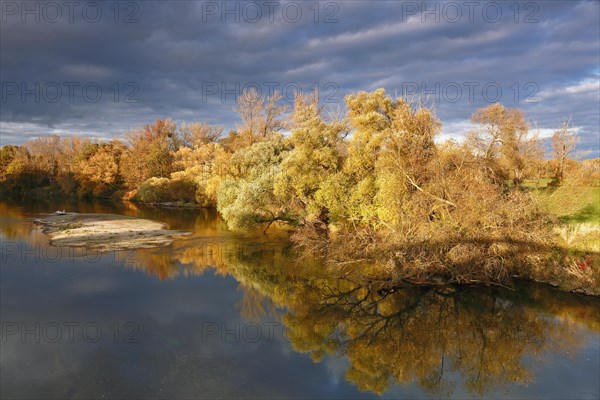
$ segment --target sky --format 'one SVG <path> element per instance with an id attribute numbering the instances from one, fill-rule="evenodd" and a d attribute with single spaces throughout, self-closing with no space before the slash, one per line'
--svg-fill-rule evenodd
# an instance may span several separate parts
<path id="1" fill-rule="evenodd" d="M 234 130 L 240 119 L 234 111 L 236 99 L 244 89 L 253 87 L 266 96 L 278 89 L 290 106 L 295 92 L 319 89 L 320 102 L 328 112 L 343 111 L 346 94 L 383 88 L 391 95 L 425 99 L 434 106 L 443 126 L 440 138 L 461 140 L 472 126 L 468 119 L 476 109 L 496 102 L 523 109 L 532 126 L 536 126 L 546 141 L 565 120 L 571 120 L 579 136 L 578 149 L 584 158 L 600 157 L 600 1 L 447 1 L 443 2 L 383 1 L 120 1 L 56 1 L 1 1 L 0 40 L 0 144 L 19 144 L 45 134 L 76 135 L 98 138 L 120 138 L 127 131 L 165 117 L 180 122 L 203 121 Z"/>

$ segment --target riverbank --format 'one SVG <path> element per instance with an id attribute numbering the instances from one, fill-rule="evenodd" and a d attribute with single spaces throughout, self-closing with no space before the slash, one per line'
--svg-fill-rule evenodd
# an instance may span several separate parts
<path id="1" fill-rule="evenodd" d="M 409 277 L 399 285 L 480 284 L 497 284 L 510 286 L 513 279 L 521 279 L 543 283 L 556 287 L 563 291 L 600 296 L 600 224 L 598 220 L 598 187 L 593 185 L 587 186 L 565 186 L 558 188 L 549 188 L 538 182 L 534 184 L 527 182 L 524 189 L 528 191 L 543 210 L 557 217 L 552 220 L 548 240 L 534 257 L 525 257 L 523 252 L 533 251 L 534 244 L 524 239 L 517 252 L 506 251 L 507 246 L 515 247 L 516 243 L 503 243 L 500 237 L 490 238 L 489 252 L 495 251 L 507 267 L 503 279 L 485 281 L 475 278 L 465 278 L 456 273 L 470 266 L 468 272 L 472 275 L 480 270 L 478 261 L 481 257 L 476 251 L 482 247 L 481 243 L 466 243 L 464 238 L 456 237 L 449 246 L 447 235 L 443 242 L 422 243 L 421 261 L 428 254 L 440 253 L 445 256 L 435 263 L 420 262 L 417 273 L 398 274 L 398 266 L 417 264 L 397 257 L 403 253 L 398 249 L 407 249 L 406 243 L 387 250 L 386 261 L 393 260 L 393 264 L 382 262 L 381 258 L 375 256 L 376 263 L 388 267 L 372 271 L 374 263 L 355 261 L 366 257 L 362 251 L 352 254 L 333 267 L 347 272 L 350 267 L 355 266 L 355 278 L 386 280 L 388 286 L 395 286 L 404 276 Z M 121 238 L 104 235 L 97 236 L 83 244 L 72 236 L 62 237 L 64 232 L 52 239 L 52 244 L 70 246 L 85 246 L 109 250 L 115 248 L 155 247 L 170 244 L 173 240 L 141 237 L 124 237 L 125 244 L 120 243 Z M 200 209 L 198 205 L 179 203 L 143 203 L 126 201 L 122 204 L 137 204 L 146 209 L 178 209 Z M 377 255 L 383 255 L 383 247 L 378 247 Z M 331 250 L 331 239 L 339 233 L 330 236 L 329 245 L 325 244 Z M 106 211 L 98 208 L 97 213 Z"/>
<path id="2" fill-rule="evenodd" d="M 50 243 L 55 246 L 61 246 L 84 247 L 100 251 L 123 250 L 129 249 L 150 248 L 170 245 L 176 238 L 192 234 L 191 232 L 168 230 L 166 224 L 150 220 L 114 214 L 89 214 L 67 213 L 65 214 L 52 214 L 36 220 L 35 223 L 41 226 L 42 230 L 50 239 Z"/>
<path id="3" fill-rule="evenodd" d="M 519 234 L 510 236 L 493 231 L 478 230 L 472 233 L 466 230 L 461 232 L 433 230 L 419 240 L 413 235 L 403 237 L 391 232 L 384 236 L 365 229 L 349 232 L 346 228 L 330 232 L 325 241 L 317 232 L 309 232 L 297 239 L 303 247 L 322 256 L 329 268 L 353 279 L 376 282 L 387 290 L 405 286 L 488 285 L 510 286 L 517 280 L 537 282 L 555 287 L 563 291 L 600 297 L 600 188 L 597 182 L 585 182 L 588 186 L 568 183 L 558 188 L 548 187 L 540 182 L 529 182 L 514 193 L 525 195 L 521 200 L 512 205 L 518 207 L 528 201 L 533 201 L 532 206 L 544 217 Z M 508 217 L 524 214 L 519 211 L 503 214 Z M 539 235 L 530 235 L 535 229 L 539 229 Z M 440 229 L 448 224 L 439 224 Z"/>
<path id="4" fill-rule="evenodd" d="M 563 186 L 557 187 L 548 186 L 549 182 L 542 180 L 533 180 L 526 182 L 526 188 L 530 190 L 533 197 L 544 211 L 556 216 L 560 222 L 553 229 L 559 243 L 562 247 L 563 251 L 556 256 L 556 264 L 561 266 L 564 273 L 560 276 L 545 282 L 564 290 L 600 296 L 600 179 L 590 179 L 583 181 L 567 181 Z"/>

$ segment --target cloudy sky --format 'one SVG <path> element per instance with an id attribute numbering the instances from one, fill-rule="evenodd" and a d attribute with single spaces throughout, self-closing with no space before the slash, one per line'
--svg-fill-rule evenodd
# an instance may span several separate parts
<path id="1" fill-rule="evenodd" d="M 160 118 L 170 117 L 177 121 L 204 121 L 233 129 L 239 121 L 233 110 L 236 98 L 244 87 L 256 87 L 263 95 L 279 89 L 290 104 L 295 91 L 319 88 L 321 102 L 332 109 L 343 108 L 346 93 L 383 87 L 392 95 L 425 96 L 435 103 L 444 127 L 442 137 L 460 138 L 469 128 L 469 117 L 475 109 L 497 101 L 511 107 L 523 108 L 532 124 L 537 124 L 546 138 L 563 121 L 571 118 L 580 135 L 579 150 L 588 150 L 587 157 L 599 157 L 600 96 L 600 3 L 596 1 L 471 2 L 349 1 L 264 1 L 251 2 L 171 1 L 76 2 L 1 1 L 0 50 L 1 97 L 0 128 L 1 144 L 21 143 L 33 137 L 50 133 L 107 138 L 121 136 L 125 131 Z"/>

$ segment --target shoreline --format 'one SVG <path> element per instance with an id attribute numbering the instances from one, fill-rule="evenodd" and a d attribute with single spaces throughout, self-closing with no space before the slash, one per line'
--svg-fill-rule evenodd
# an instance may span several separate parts
<path id="1" fill-rule="evenodd" d="M 50 214 L 34 222 L 42 227 L 42 232 L 48 236 L 51 244 L 57 246 L 84 247 L 101 251 L 124 250 L 152 248 L 167 246 L 177 239 L 193 233 L 168 229 L 165 223 L 117 214 L 88 214 L 68 213 L 64 215 Z M 510 289 L 510 285 L 492 282 L 488 284 L 482 283 L 468 283 L 458 284 L 448 277 L 439 279 L 428 281 L 407 281 L 394 283 L 394 279 L 387 280 L 383 279 L 379 280 L 383 287 L 396 288 L 407 286 L 436 287 L 444 286 L 450 288 L 459 285 L 488 287 L 493 285 Z M 589 288 L 582 287 L 568 288 L 559 281 L 545 278 L 537 279 L 533 276 L 519 275 L 512 275 L 512 279 L 527 282 L 537 283 L 547 285 L 563 292 L 600 298 L 600 293 Z M 200 210 L 205 207 L 197 206 L 186 206 L 181 204 L 168 202 L 154 203 L 145 203 L 133 202 L 156 208 L 180 208 Z M 131 200 L 120 200 L 126 202 Z"/>

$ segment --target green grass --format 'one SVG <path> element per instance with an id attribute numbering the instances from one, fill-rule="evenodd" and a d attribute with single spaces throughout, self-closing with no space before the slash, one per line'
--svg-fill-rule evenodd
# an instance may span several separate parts
<path id="1" fill-rule="evenodd" d="M 572 223 L 592 223 L 600 225 L 599 218 L 600 220 L 600 207 L 596 204 L 588 204 L 576 212 L 576 213 L 559 217 L 563 222 Z"/>
<path id="2" fill-rule="evenodd" d="M 545 179 L 528 179 L 524 180 L 520 187 L 524 190 L 530 191 L 535 199 L 539 202 L 540 206 L 546 211 L 557 216 L 562 221 L 566 223 L 591 223 L 600 225 L 600 182 L 595 181 L 589 182 L 585 186 L 573 185 L 566 185 L 558 187 L 552 187 L 548 186 L 553 180 L 545 177 Z M 512 181 L 508 181 L 509 186 L 513 186 Z"/>
<path id="3" fill-rule="evenodd" d="M 600 187 L 574 187 L 565 186 L 557 188 L 546 188 L 532 191 L 534 196 L 539 202 L 542 208 L 551 213 L 559 217 L 563 222 L 572 223 L 591 223 L 600 225 Z"/>
<path id="4" fill-rule="evenodd" d="M 531 189 L 538 189 L 545 188 L 549 185 L 548 184 L 553 180 L 549 178 L 544 178 L 542 179 L 525 179 L 521 185 L 521 187 Z"/>

